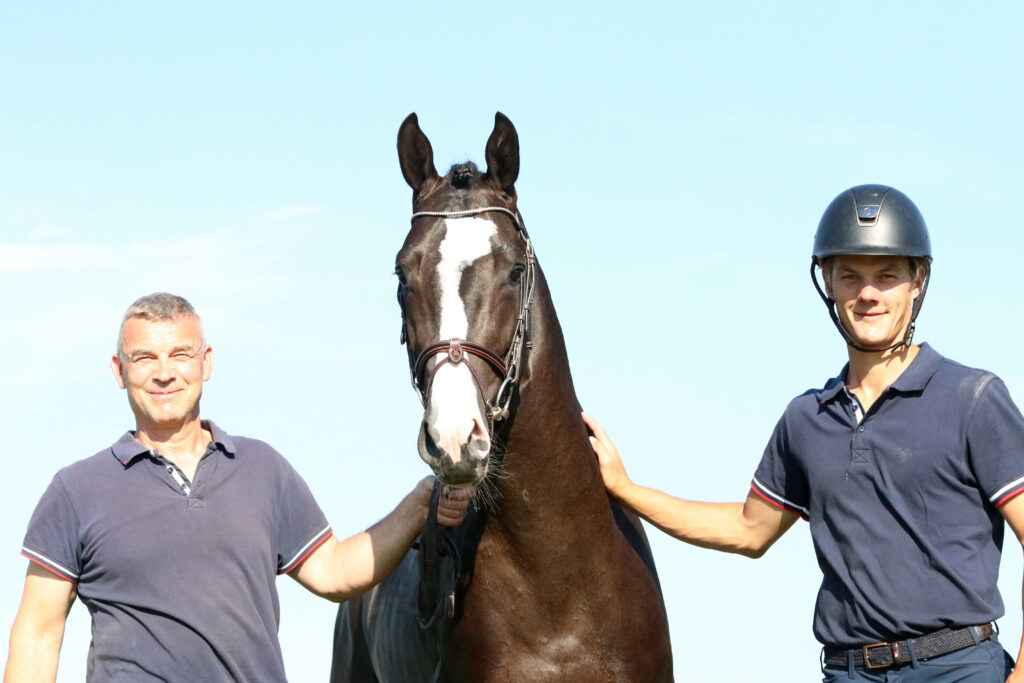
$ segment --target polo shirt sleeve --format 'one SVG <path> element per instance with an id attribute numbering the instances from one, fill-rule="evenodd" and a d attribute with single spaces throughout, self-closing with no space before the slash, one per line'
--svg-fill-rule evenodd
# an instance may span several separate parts
<path id="1" fill-rule="evenodd" d="M 807 521 L 809 502 L 809 488 L 805 474 L 791 451 L 786 414 L 780 419 L 765 449 L 752 481 L 751 488 L 754 493 L 770 504 L 797 514 Z"/>
<path id="2" fill-rule="evenodd" d="M 278 573 L 285 574 L 297 567 L 304 559 L 331 536 L 331 528 L 306 483 L 290 464 L 282 459 L 283 466 L 277 511 L 277 537 L 276 541 Z"/>
<path id="3" fill-rule="evenodd" d="M 22 549 L 22 555 L 31 561 L 51 571 L 59 577 L 72 582 L 77 582 L 80 575 L 79 531 L 80 527 L 79 521 L 59 472 L 51 482 L 38 503 L 30 520 Z"/>
<path id="4" fill-rule="evenodd" d="M 1024 491 L 1024 417 L 1012 400 L 1005 384 L 995 375 L 985 375 L 974 388 L 975 401 L 968 419 L 966 433 L 967 450 L 971 468 L 982 489 L 996 508 L 1000 507 Z"/>

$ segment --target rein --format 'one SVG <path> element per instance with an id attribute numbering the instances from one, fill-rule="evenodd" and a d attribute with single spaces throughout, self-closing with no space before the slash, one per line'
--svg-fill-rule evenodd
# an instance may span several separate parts
<path id="1" fill-rule="evenodd" d="M 527 260 L 526 267 L 520 281 L 520 302 L 511 343 L 505 355 L 501 356 L 481 344 L 466 339 L 452 338 L 436 341 L 426 346 L 414 361 L 410 350 L 411 384 L 425 407 L 433 376 L 442 365 L 449 363 L 457 365 L 465 360 L 467 354 L 481 358 L 497 371 L 503 380 L 493 400 L 484 400 L 490 421 L 500 421 L 508 418 L 513 392 L 520 378 L 523 350 L 533 345 L 527 340 L 529 333 L 529 319 L 533 298 L 536 259 L 532 244 L 519 213 L 504 207 L 489 206 L 472 209 L 453 211 L 422 211 L 413 213 L 410 220 L 425 217 L 453 218 L 473 216 L 488 212 L 504 213 L 513 219 L 517 232 L 524 241 Z M 440 353 L 447 353 L 430 372 L 425 383 L 420 380 L 428 361 Z M 404 292 L 400 290 L 399 297 L 403 318 L 401 343 L 407 344 Z M 482 396 L 482 386 L 471 367 L 467 365 Z"/>

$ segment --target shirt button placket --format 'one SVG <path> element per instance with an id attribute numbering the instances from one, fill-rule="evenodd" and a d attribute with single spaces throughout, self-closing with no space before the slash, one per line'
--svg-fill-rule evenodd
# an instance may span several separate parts
<path id="1" fill-rule="evenodd" d="M 868 447 L 865 445 L 863 435 L 865 431 L 865 426 L 861 424 L 856 426 L 851 437 L 851 462 L 855 464 L 866 464 L 868 461 Z"/>

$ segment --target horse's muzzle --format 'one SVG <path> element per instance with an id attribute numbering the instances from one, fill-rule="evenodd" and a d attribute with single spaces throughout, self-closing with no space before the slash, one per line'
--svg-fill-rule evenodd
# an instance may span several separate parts
<path id="1" fill-rule="evenodd" d="M 429 426 L 424 422 L 421 426 L 418 442 L 418 449 L 421 459 L 429 465 L 439 480 L 446 485 L 459 487 L 472 486 L 478 483 L 486 476 L 487 470 L 488 454 L 486 450 L 481 454 L 479 447 L 472 438 L 458 447 L 458 458 L 453 458 L 451 454 L 439 447 L 430 434 Z"/>

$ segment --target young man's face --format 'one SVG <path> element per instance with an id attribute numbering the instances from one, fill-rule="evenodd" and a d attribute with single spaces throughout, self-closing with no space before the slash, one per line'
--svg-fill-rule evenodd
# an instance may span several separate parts
<path id="1" fill-rule="evenodd" d="M 135 415 L 138 428 L 144 431 L 164 431 L 180 429 L 185 423 L 198 417 L 198 406 L 203 382 L 209 378 L 212 368 L 212 349 L 204 343 L 199 321 L 191 316 L 182 316 L 168 320 L 129 319 L 124 323 L 121 334 L 121 355 L 115 355 L 111 361 L 111 367 L 119 386 L 127 391 L 129 403 Z"/>
<path id="2" fill-rule="evenodd" d="M 901 256 L 863 256 L 841 255 L 832 258 L 826 266 L 825 281 L 830 295 L 835 299 L 837 312 L 844 327 L 858 344 L 866 348 L 884 349 L 902 340 L 911 319 L 913 302 L 920 295 L 923 273 L 912 271 L 908 258 Z"/>

